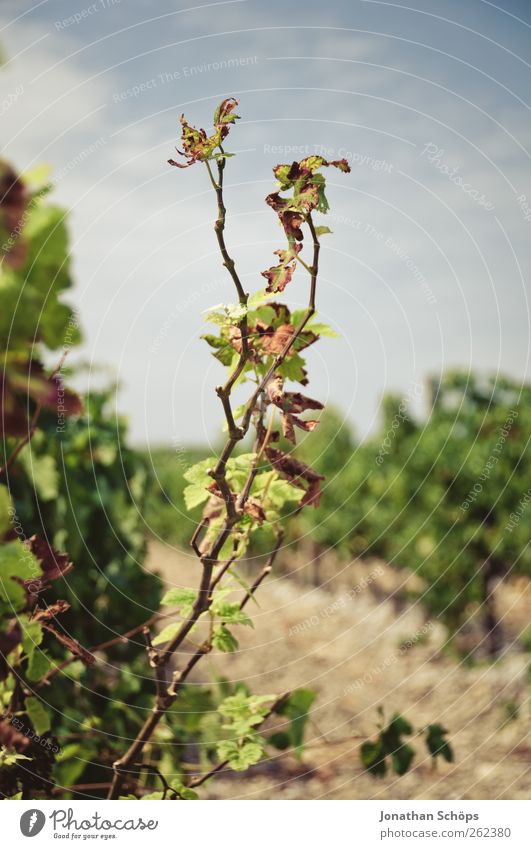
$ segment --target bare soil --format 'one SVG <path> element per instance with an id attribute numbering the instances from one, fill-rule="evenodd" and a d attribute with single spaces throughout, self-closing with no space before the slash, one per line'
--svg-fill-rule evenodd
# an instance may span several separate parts
<path id="1" fill-rule="evenodd" d="M 199 682 L 217 674 L 233 680 L 245 680 L 255 693 L 279 693 L 299 687 L 311 688 L 317 693 L 307 734 L 307 746 L 301 762 L 290 755 L 277 755 L 241 775 L 227 770 L 202 788 L 202 797 L 218 799 L 529 799 L 531 761 L 528 656 L 518 643 L 518 635 L 529 626 L 531 585 L 523 580 L 498 588 L 496 604 L 506 632 L 507 649 L 494 663 L 481 656 L 481 645 L 472 664 L 450 649 L 443 625 L 427 617 L 421 606 L 409 601 L 413 580 L 379 562 L 346 564 L 329 555 L 317 573 L 315 566 L 305 569 L 303 559 L 279 563 L 283 575 L 273 575 L 259 588 L 259 606 L 251 610 L 255 628 L 238 628 L 239 650 L 234 654 L 212 654 L 193 679 Z M 399 711 L 419 730 L 434 721 L 444 724 L 456 756 L 453 765 L 440 761 L 434 769 L 420 735 L 410 741 L 418 751 L 411 770 L 406 776 L 375 779 L 361 767 L 359 745 L 377 733 L 378 707 L 383 706 L 386 718 Z M 200 575 L 197 561 L 192 555 L 155 542 L 150 547 L 149 567 L 162 575 L 169 586 L 196 586 Z"/>

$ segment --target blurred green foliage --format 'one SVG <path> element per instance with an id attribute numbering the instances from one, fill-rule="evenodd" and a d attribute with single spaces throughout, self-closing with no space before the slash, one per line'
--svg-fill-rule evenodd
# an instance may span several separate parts
<path id="1" fill-rule="evenodd" d="M 425 586 L 419 597 L 430 613 L 438 617 L 454 632 L 480 609 L 494 649 L 500 648 L 494 593 L 496 581 L 510 575 L 531 575 L 531 549 L 529 545 L 531 460 L 531 389 L 505 377 L 481 377 L 457 370 L 427 384 L 428 415 L 416 418 L 406 400 L 391 396 L 383 400 L 381 425 L 377 433 L 363 442 L 356 441 L 349 423 L 333 408 L 326 410 L 316 431 L 297 448 L 297 455 L 326 477 L 319 508 L 299 513 L 292 506 L 287 538 L 295 547 L 311 540 L 323 551 L 331 547 L 345 557 L 378 556 L 416 573 Z M 151 530 L 173 542 L 188 542 L 191 524 L 184 512 L 182 468 L 169 451 L 150 455 L 156 475 L 148 493 L 147 513 Z M 172 505 L 169 525 L 159 506 L 163 498 Z"/>

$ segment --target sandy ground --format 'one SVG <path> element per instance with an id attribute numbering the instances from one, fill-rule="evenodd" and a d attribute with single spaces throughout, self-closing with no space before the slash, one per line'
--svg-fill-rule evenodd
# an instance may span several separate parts
<path id="1" fill-rule="evenodd" d="M 446 799 L 529 798 L 531 761 L 528 658 L 513 638 L 529 624 L 530 588 L 526 582 L 510 585 L 499 593 L 498 606 L 507 631 L 508 649 L 495 664 L 483 660 L 470 665 L 447 650 L 445 629 L 437 622 L 428 620 L 421 607 L 407 602 L 406 579 L 383 564 L 339 563 L 328 557 L 316 587 L 303 577 L 302 562 L 291 562 L 289 576 L 272 575 L 259 591 L 259 604 L 252 612 L 255 628 L 238 628 L 239 651 L 233 655 L 212 654 L 194 680 L 207 680 L 213 674 L 246 681 L 255 693 L 278 693 L 298 687 L 313 688 L 317 693 L 302 763 L 289 755 L 275 757 L 241 775 L 226 771 L 202 789 L 207 798 L 285 799 Z M 362 769 L 359 757 L 359 744 L 376 733 L 380 704 L 388 717 L 398 710 L 419 730 L 434 721 L 445 725 L 456 756 L 454 764 L 439 763 L 434 770 L 420 736 L 411 740 L 418 752 L 411 771 L 403 777 L 373 778 Z M 170 586 L 197 586 L 198 562 L 190 555 L 157 543 L 150 547 L 149 567 L 160 572 Z M 287 570 L 286 557 L 279 568 Z"/>

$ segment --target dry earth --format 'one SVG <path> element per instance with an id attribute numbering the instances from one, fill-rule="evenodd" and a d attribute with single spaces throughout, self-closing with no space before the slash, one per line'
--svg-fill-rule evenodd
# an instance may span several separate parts
<path id="1" fill-rule="evenodd" d="M 273 576 L 259 589 L 259 604 L 252 613 L 255 628 L 238 628 L 239 650 L 235 655 L 212 654 L 194 680 L 198 682 L 214 674 L 248 682 L 254 693 L 278 693 L 297 687 L 309 687 L 317 691 L 302 764 L 289 755 L 277 756 L 242 775 L 227 771 L 205 786 L 203 795 L 209 798 L 282 799 L 451 799 L 528 798 L 531 763 L 528 658 L 513 638 L 529 624 L 530 585 L 521 581 L 499 591 L 498 604 L 508 635 L 508 649 L 495 664 L 483 660 L 470 665 L 448 651 L 444 627 L 428 619 L 420 606 L 407 602 L 407 580 L 383 564 L 339 563 L 329 556 L 318 587 L 302 579 L 301 563 L 291 563 L 291 576 Z M 455 754 L 455 764 L 440 763 L 434 771 L 420 738 L 412 741 L 419 752 L 408 775 L 375 780 L 360 767 L 359 744 L 376 732 L 378 706 L 383 705 L 387 717 L 396 710 L 404 714 L 417 730 L 434 720 L 446 726 Z M 149 567 L 161 573 L 170 586 L 196 586 L 198 578 L 197 560 L 181 551 L 156 543 L 150 549 Z M 513 705 L 518 705 L 517 716 L 508 721 Z"/>

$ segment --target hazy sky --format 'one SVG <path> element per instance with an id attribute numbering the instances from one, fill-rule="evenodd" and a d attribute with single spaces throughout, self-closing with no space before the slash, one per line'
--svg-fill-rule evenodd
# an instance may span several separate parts
<path id="1" fill-rule="evenodd" d="M 123 383 L 118 405 L 129 415 L 134 441 L 186 443 L 216 437 L 222 417 L 212 390 L 222 370 L 201 340 L 203 309 L 234 298 L 231 282 L 220 267 L 213 234 L 214 200 L 202 166 L 180 172 L 165 165 L 178 138 L 178 117 L 184 110 L 191 122 L 208 128 L 214 107 L 225 95 L 238 97 L 241 120 L 232 132 L 228 149 L 239 153 L 227 166 L 228 242 L 250 292 L 264 284 L 259 272 L 268 267 L 283 238 L 274 214 L 262 201 L 273 185 L 271 166 L 326 147 L 330 156 L 346 156 L 352 163 L 352 175 L 329 174 L 332 231 L 323 248 L 319 301 L 321 317 L 341 332 L 341 340 L 325 340 L 311 351 L 312 395 L 338 404 L 363 434 L 374 427 L 382 394 L 392 390 L 411 397 L 425 375 L 458 365 L 526 377 L 529 354 L 528 287 L 531 231 L 530 120 L 531 5 L 527 2 L 334 0 L 330 2 L 236 0 L 208 3 L 132 0 L 40 0 L 1 0 L 0 41 L 10 61 L 0 75 L 3 152 L 21 170 L 43 161 L 52 163 L 57 183 L 55 197 L 73 210 L 70 218 L 76 287 L 71 297 L 79 309 L 85 333 L 84 356 L 96 363 L 111 364 Z M 305 301 L 305 278 L 300 273 L 285 293 L 299 306 Z"/>

